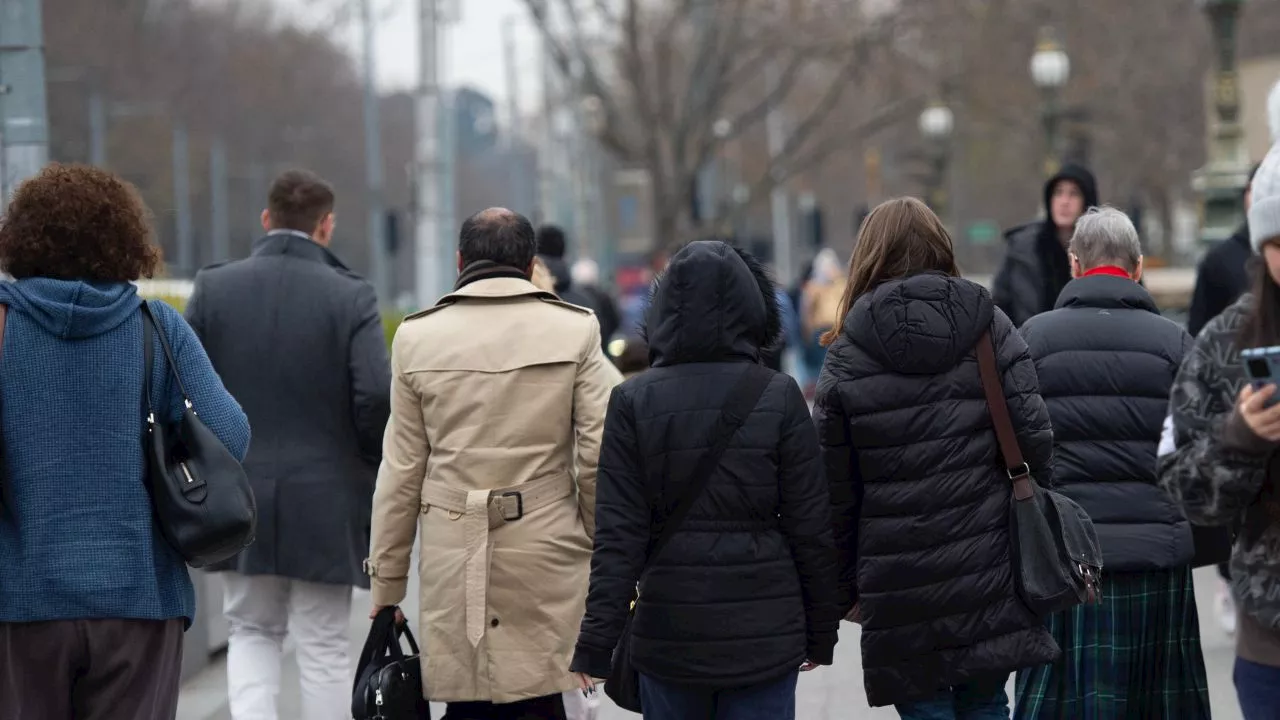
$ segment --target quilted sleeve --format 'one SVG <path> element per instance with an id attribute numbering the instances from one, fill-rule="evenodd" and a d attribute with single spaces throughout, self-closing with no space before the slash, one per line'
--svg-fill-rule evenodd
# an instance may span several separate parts
<path id="1" fill-rule="evenodd" d="M 993 322 L 994 337 L 1004 390 L 1020 448 L 1038 483 L 1043 487 L 1053 487 L 1054 479 L 1053 431 L 1047 406 L 1040 394 L 1036 368 L 1027 344 L 1004 313 L 997 308 Z"/>

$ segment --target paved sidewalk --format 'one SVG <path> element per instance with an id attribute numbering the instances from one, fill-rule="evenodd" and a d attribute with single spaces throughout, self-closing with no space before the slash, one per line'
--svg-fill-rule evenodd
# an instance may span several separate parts
<path id="1" fill-rule="evenodd" d="M 797 720 L 890 720 L 898 717 L 892 708 L 871 709 L 867 706 L 862 681 L 857 627 L 847 623 L 843 627 L 836 655 L 836 665 L 802 675 L 797 702 Z M 1217 626 L 1212 616 L 1217 577 L 1214 568 L 1204 568 L 1196 572 L 1198 606 L 1201 614 L 1202 640 L 1209 678 L 1214 720 L 1242 720 L 1231 681 L 1233 643 Z M 177 720 L 231 720 L 226 704 L 225 662 L 219 661 L 184 685 Z M 297 666 L 290 655 L 285 664 L 283 688 L 279 706 L 281 720 L 300 720 Z M 368 625 L 369 598 L 367 592 L 356 592 L 353 605 L 351 643 L 351 655 L 353 664 L 363 644 Z M 632 720 L 638 716 L 613 707 L 605 707 L 600 714 L 600 720 Z M 415 601 L 406 604 L 406 611 L 411 618 L 417 614 Z M 443 716 L 443 706 L 433 706 L 434 718 Z M 416 581 L 409 584 L 414 597 Z"/>

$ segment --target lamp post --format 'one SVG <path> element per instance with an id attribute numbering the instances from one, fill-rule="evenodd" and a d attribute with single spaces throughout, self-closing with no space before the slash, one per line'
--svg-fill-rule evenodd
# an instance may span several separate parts
<path id="1" fill-rule="evenodd" d="M 954 127 L 954 114 L 942 101 L 935 101 L 922 112 L 919 118 L 919 130 L 928 142 L 931 169 L 928 180 L 927 201 L 937 215 L 945 221 L 946 217 L 946 200 L 945 183 L 949 161 L 949 140 Z"/>
<path id="2" fill-rule="evenodd" d="M 1049 176 L 1058 171 L 1060 157 L 1058 128 L 1061 115 L 1059 104 L 1060 90 L 1070 79 L 1070 59 L 1057 40 L 1052 28 L 1045 27 L 1041 30 L 1039 40 L 1030 63 L 1030 70 L 1033 81 L 1042 93 L 1042 121 L 1045 135 L 1046 151 L 1045 171 Z"/>
<path id="3" fill-rule="evenodd" d="M 1194 185 L 1200 196 L 1202 225 L 1201 241 L 1209 242 L 1225 239 L 1243 222 L 1242 196 L 1246 184 L 1249 163 L 1244 142 L 1238 87 L 1236 33 L 1237 21 L 1245 0 L 1197 0 L 1197 4 L 1205 13 L 1211 25 L 1214 50 L 1214 106 L 1216 117 L 1210 120 L 1211 131 L 1208 143 L 1208 164 L 1195 174 Z"/>

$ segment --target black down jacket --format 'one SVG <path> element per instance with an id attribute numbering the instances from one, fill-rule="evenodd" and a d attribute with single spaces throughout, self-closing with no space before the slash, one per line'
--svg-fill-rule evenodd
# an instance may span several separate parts
<path id="1" fill-rule="evenodd" d="M 678 253 L 657 286 L 645 323 L 653 368 L 619 386 L 611 397 L 600 455 L 595 543 L 587 608 L 571 669 L 605 678 L 639 580 L 640 586 L 633 627 L 632 660 L 639 672 L 662 681 L 718 689 L 745 686 L 780 678 L 808 659 L 825 665 L 831 663 L 840 615 L 836 599 L 835 553 L 830 532 L 830 504 L 816 436 L 802 393 L 792 378 L 776 375 L 726 451 L 713 478 L 660 558 L 647 558 L 648 546 L 692 479 L 688 475 L 709 444 L 711 434 L 731 389 L 778 329 L 771 281 L 756 262 L 721 242 L 695 242 Z M 642 567 L 651 559 L 654 563 L 642 579 Z"/>
<path id="2" fill-rule="evenodd" d="M 861 602 L 864 681 L 870 705 L 881 706 L 922 699 L 954 685 L 1053 661 L 1059 652 L 1040 619 L 1028 611 L 1016 594 L 1011 568 L 1009 522 L 1011 486 L 1002 465 L 973 350 L 983 331 L 991 329 L 1010 411 L 1024 456 L 1041 484 L 1051 482 L 1052 432 L 1025 343 L 982 287 L 967 280 L 930 273 L 892 281 L 859 298 L 845 320 L 841 336 L 831 345 L 819 380 L 815 410 L 831 489 L 845 607 Z"/>
<path id="3" fill-rule="evenodd" d="M 1180 509 L 1158 484 L 1156 454 L 1175 376 L 1193 340 L 1179 325 L 1161 316 L 1149 292 L 1128 278 L 1098 275 L 1074 280 L 1063 291 L 1056 310 L 1032 318 L 1021 328 L 1036 364 L 1042 396 L 1048 406 L 1054 431 L 1057 489 L 1080 503 L 1095 523 L 1107 571 L 1137 571 L 1178 568 L 1189 564 L 1194 554 L 1191 527 Z"/>

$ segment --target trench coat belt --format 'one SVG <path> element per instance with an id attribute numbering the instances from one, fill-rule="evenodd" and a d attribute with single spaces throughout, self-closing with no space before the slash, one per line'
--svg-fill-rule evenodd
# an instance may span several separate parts
<path id="1" fill-rule="evenodd" d="M 426 505 L 462 515 L 466 556 L 464 589 L 466 601 L 466 630 L 468 639 L 475 648 L 484 635 L 487 618 L 487 589 L 489 569 L 489 532 L 506 524 L 518 521 L 525 516 L 574 494 L 575 486 L 570 473 L 562 472 L 514 486 L 489 490 L 461 491 L 428 481 L 423 485 L 422 502 Z"/>

